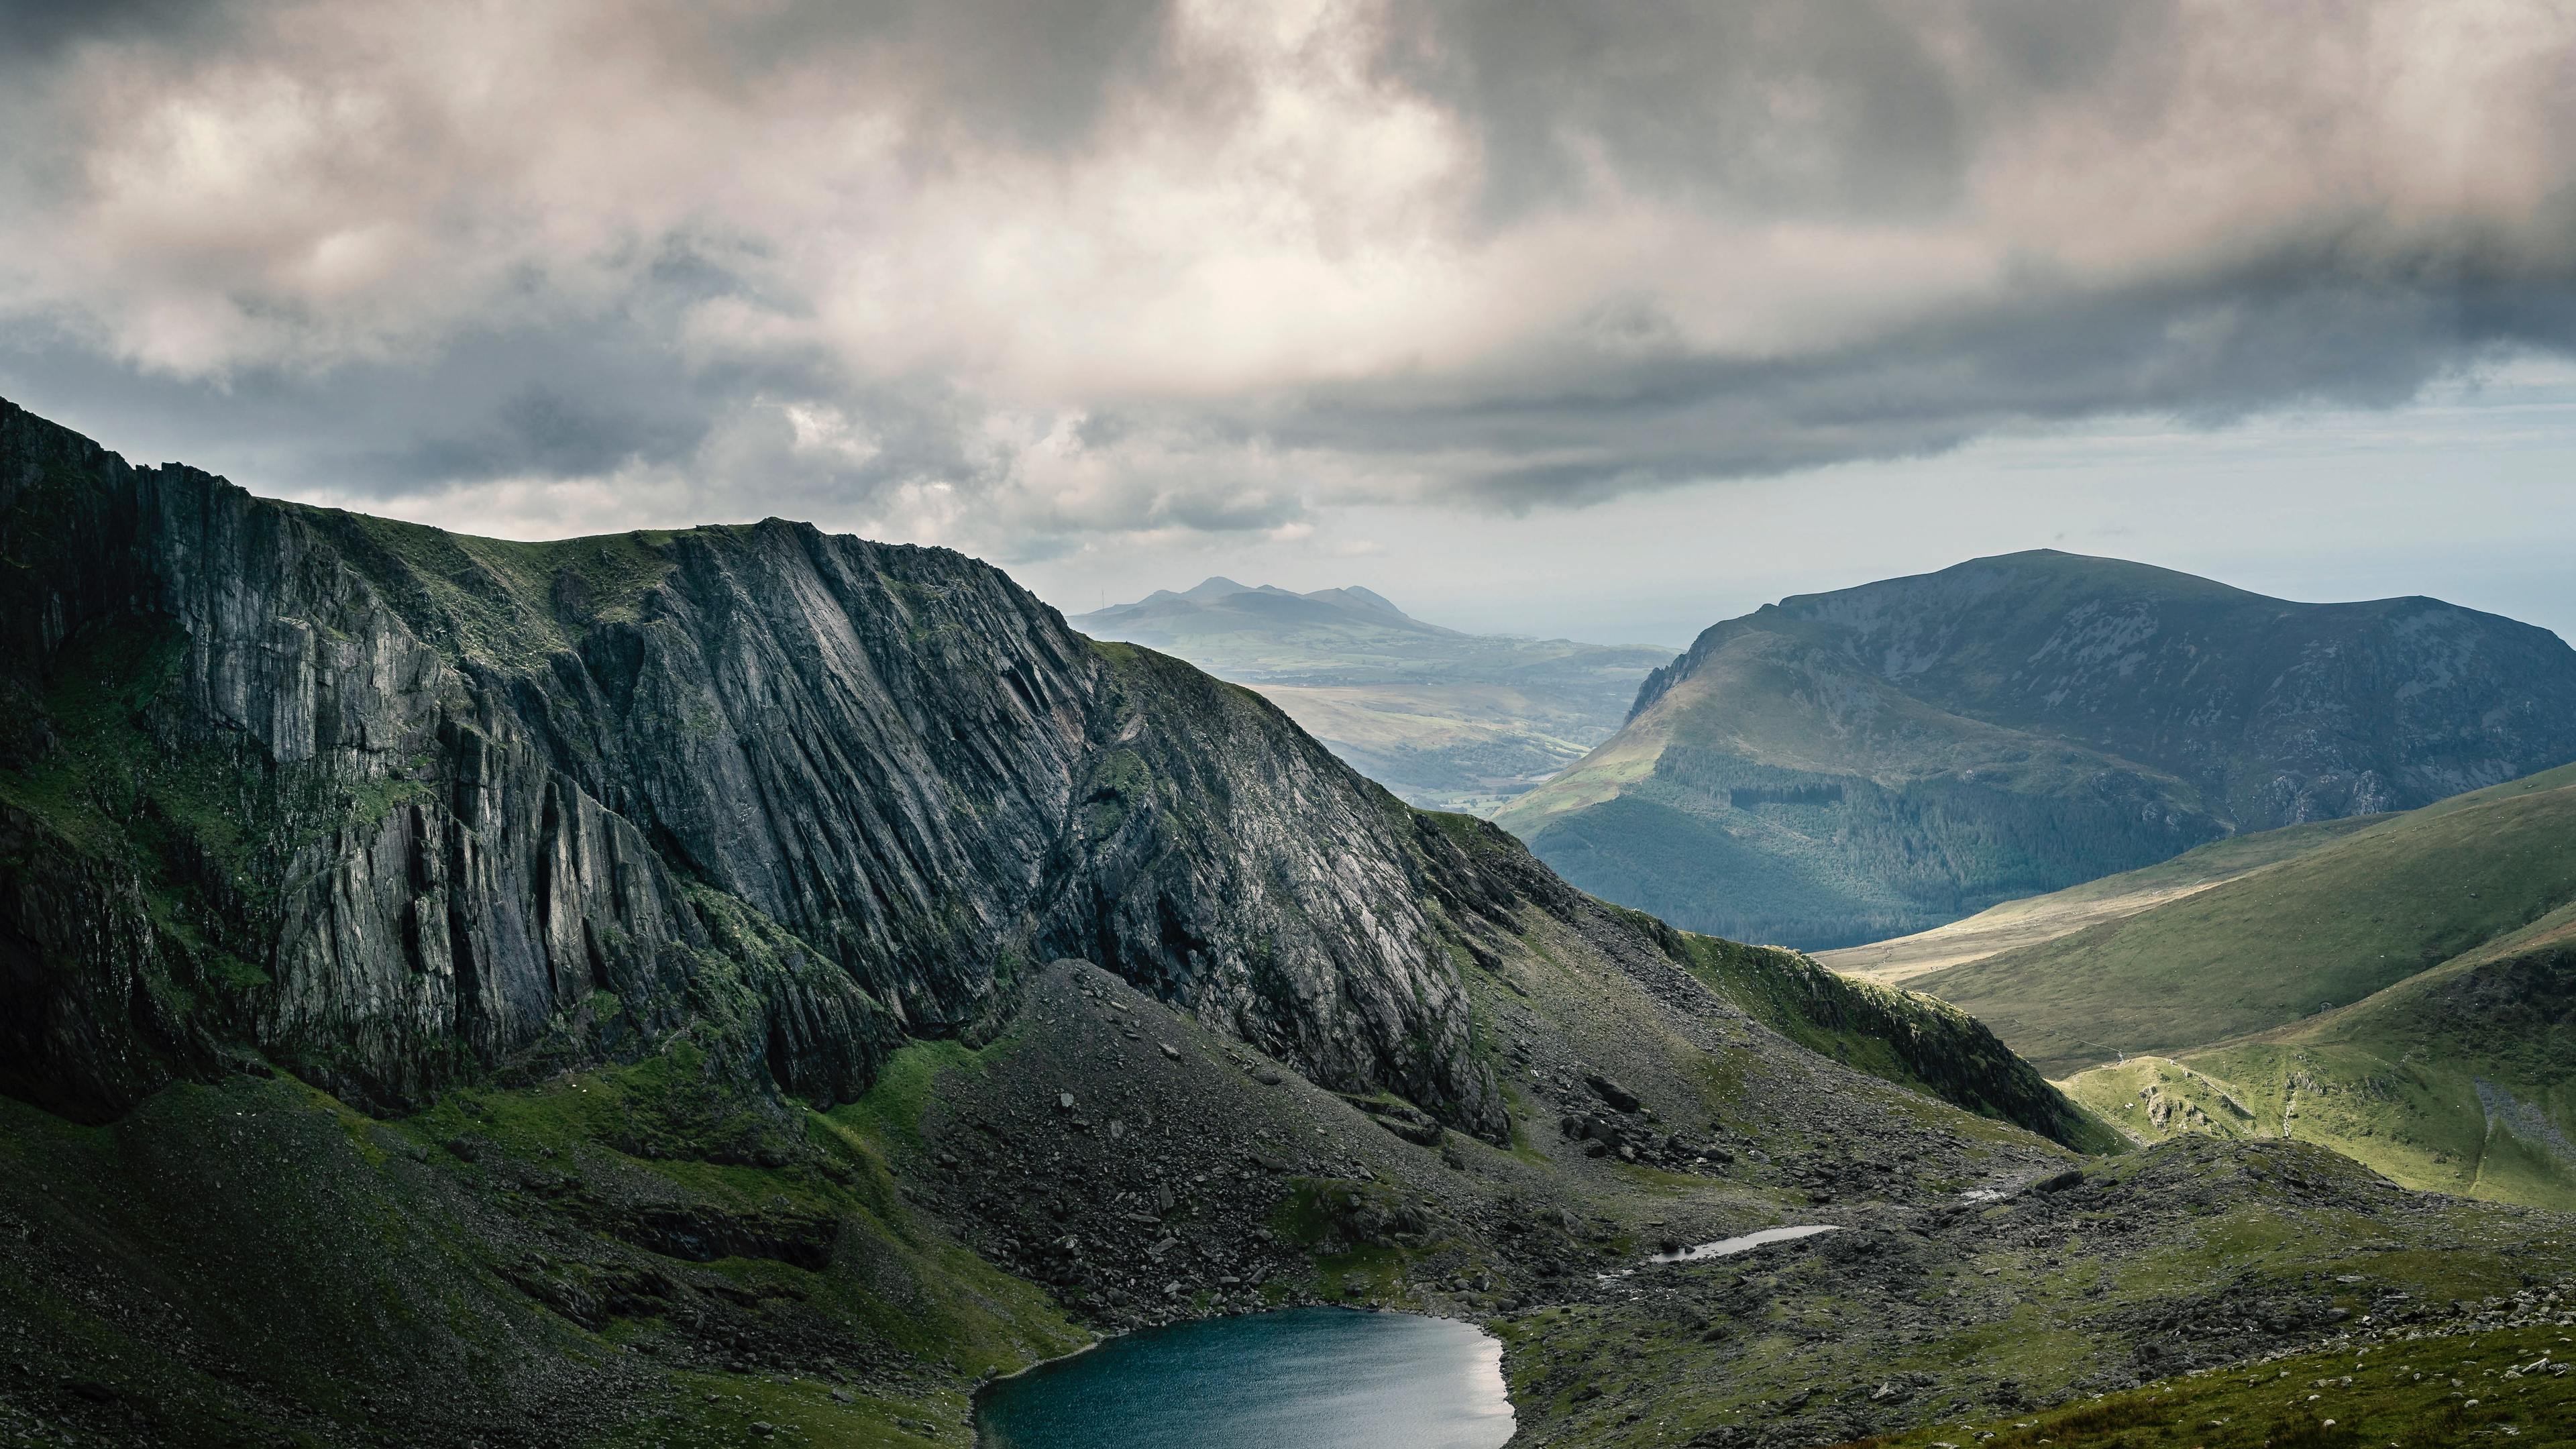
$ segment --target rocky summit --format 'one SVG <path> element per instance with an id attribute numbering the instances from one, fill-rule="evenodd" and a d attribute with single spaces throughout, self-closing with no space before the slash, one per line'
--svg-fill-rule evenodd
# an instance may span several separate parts
<path id="1" fill-rule="evenodd" d="M 2217 1363 L 2339 1346 L 2358 1312 L 2511 1298 L 2522 1329 L 2576 1264 L 2567 1218 L 2407 1192 L 2309 1145 L 2183 1138 L 2133 1152 L 1970 1017 L 1929 998 L 1836 976 L 1796 953 L 1686 932 L 1572 889 L 1497 827 L 1408 807 L 1351 771 L 1260 698 L 1140 647 L 1092 642 L 997 571 L 943 550 L 887 547 L 783 522 L 518 544 L 269 501 L 181 465 L 142 468 L 16 408 L 0 408 L 0 1443 L 643 1446 L 968 1443 L 976 1388 L 1114 1330 L 1301 1302 L 1398 1307 L 1474 1320 L 1501 1337 L 1523 1443 L 1792 1445 L 2058 1405 Z M 1841 1228 L 1706 1262 L 1647 1259 L 1776 1225 Z"/>

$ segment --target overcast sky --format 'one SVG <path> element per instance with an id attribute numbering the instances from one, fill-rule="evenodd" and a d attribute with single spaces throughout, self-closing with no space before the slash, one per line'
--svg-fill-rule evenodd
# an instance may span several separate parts
<path id="1" fill-rule="evenodd" d="M 1220 573 L 1305 587 L 1360 581 L 1443 623 L 1669 644 L 1764 599 L 2031 545 L 2119 553 L 2308 599 L 2429 592 L 2576 633 L 2576 370 L 2576 12 L 2555 0 L 1650 3 L 669 2 L 308 4 L 0 0 L 0 393 L 142 460 L 186 459 L 263 491 L 519 537 L 778 515 L 990 557 L 1071 611 Z"/>

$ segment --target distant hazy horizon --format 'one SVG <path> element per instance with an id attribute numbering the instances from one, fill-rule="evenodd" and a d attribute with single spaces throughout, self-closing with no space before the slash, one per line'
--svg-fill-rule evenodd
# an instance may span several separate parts
<path id="1" fill-rule="evenodd" d="M 2337 602 L 2422 594 L 2534 624 L 2576 644 L 2576 370 L 2532 363 L 2476 388 L 2454 386 L 2384 412 L 2319 411 L 2212 429 L 2089 425 L 1976 443 L 1947 456 L 1673 490 L 1579 508 L 1482 515 L 1420 508 L 1349 510 L 1312 536 L 1003 564 L 1069 616 L 1222 575 L 1299 591 L 1362 584 L 1426 621 L 1463 630 L 1683 649 L 1705 627 L 1782 598 L 1947 567 L 1970 558 L 2039 547 L 2133 560 L 2300 602 Z"/>

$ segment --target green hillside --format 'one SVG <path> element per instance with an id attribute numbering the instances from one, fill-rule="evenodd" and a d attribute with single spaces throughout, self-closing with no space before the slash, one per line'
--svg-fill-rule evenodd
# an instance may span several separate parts
<path id="1" fill-rule="evenodd" d="M 2576 905 L 2335 1012 L 2277 1030 L 2168 1058 L 2147 1056 L 2081 1073 L 2065 1084 L 2070 1094 L 2142 1141 L 2196 1132 L 2233 1137 L 2289 1137 L 2319 1143 L 2358 1159 L 2407 1186 L 2568 1210 L 2576 1204 L 2576 965 Z"/>
<path id="2" fill-rule="evenodd" d="M 2408 809 L 2576 758 L 2576 654 L 2549 632 L 2423 598 L 2301 605 L 2138 564 L 2041 551 L 1973 561 L 1938 573 L 1786 600 L 1707 630 L 1686 655 L 1648 680 L 1620 734 L 1495 816 L 1575 885 L 1694 930 L 1821 950 L 1921 932 L 2012 900 L 2155 864 L 2214 840 L 2301 823 Z"/>
<path id="3" fill-rule="evenodd" d="M 1411 618 L 1382 596 L 1358 587 L 1299 593 L 1213 578 L 1186 592 L 1159 591 L 1143 600 L 1077 617 L 1070 622 L 1095 638 L 1140 644 L 1176 655 L 1217 676 L 1258 690 L 1343 758 L 1414 805 L 1485 815 L 1559 771 L 1617 730 L 1642 680 L 1673 657 L 1673 650 L 1469 634 Z"/>
<path id="4" fill-rule="evenodd" d="M 2389 817 L 2364 816 L 2307 824 L 2223 839 L 2143 869 L 2116 874 L 2047 894 L 2010 901 L 1932 930 L 1863 945 L 1813 953 L 1817 961 L 1835 971 L 1886 984 L 1903 984 L 1933 972 L 2056 939 L 2093 926 L 2119 920 L 2326 845 Z"/>
<path id="5" fill-rule="evenodd" d="M 2576 1381 L 2550 1370 L 2567 1343 L 2535 1290 L 2523 1289 L 2510 1298 L 2496 1294 L 2491 1317 L 2399 1329 L 2374 1312 L 2358 1343 L 2217 1372 L 2203 1371 L 2045 1409 L 1867 1439 L 1838 1449 L 1927 1449 L 1970 1439 L 1986 1449 L 2364 1449 L 2378 1445 L 2443 1446 L 2477 1443 L 2565 1444 L 2576 1441 Z"/>
<path id="6" fill-rule="evenodd" d="M 2564 767 L 2380 822 L 2328 845 L 2161 906 L 2040 944 L 1917 977 L 1910 984 L 1976 1014 L 2043 1069 L 2059 1075 L 2130 1055 L 2169 1054 L 2275 1028 L 2354 1002 L 2532 924 L 2576 896 L 2576 767 Z"/>
<path id="7" fill-rule="evenodd" d="M 1883 943 L 1897 964 L 1865 975 L 1938 995 L 1985 1021 L 2009 1044 L 2056 1075 L 2073 1099 L 2141 1142 L 2187 1134 L 2310 1140 L 2356 1158 L 2406 1186 L 2576 1210 L 2576 767 L 2565 767 L 2393 817 L 2247 836 L 2144 871 L 2003 908 L 1922 941 Z M 2125 913 L 1957 966 L 1908 972 L 1895 947 L 1924 954 L 2064 924 L 2113 906 Z"/>

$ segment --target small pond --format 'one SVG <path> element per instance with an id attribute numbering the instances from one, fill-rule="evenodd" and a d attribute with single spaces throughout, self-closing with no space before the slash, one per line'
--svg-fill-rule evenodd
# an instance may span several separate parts
<path id="1" fill-rule="evenodd" d="M 982 1449 L 1499 1449 L 1515 1426 L 1501 1374 L 1499 1343 L 1471 1325 L 1419 1315 L 1310 1306 L 1135 1332 L 989 1387 L 978 1401 L 977 1421 Z"/>

